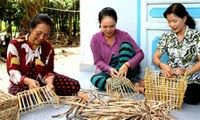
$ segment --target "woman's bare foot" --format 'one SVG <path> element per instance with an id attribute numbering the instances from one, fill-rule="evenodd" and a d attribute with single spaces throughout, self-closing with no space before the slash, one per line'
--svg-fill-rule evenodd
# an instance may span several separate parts
<path id="1" fill-rule="evenodd" d="M 141 79 L 139 82 L 140 86 L 143 87 L 144 87 L 144 80 Z"/>
<path id="2" fill-rule="evenodd" d="M 135 83 L 135 87 L 136 91 L 141 92 L 139 93 L 144 93 L 144 87 L 140 86 L 140 83 Z"/>

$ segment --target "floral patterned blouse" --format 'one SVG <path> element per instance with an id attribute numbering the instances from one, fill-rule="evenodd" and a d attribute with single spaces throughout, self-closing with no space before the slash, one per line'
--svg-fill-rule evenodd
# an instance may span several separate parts
<path id="1" fill-rule="evenodd" d="M 168 65 L 169 65 L 174 69 L 181 67 L 187 69 L 191 68 L 192 66 L 198 62 L 198 57 L 200 54 L 200 31 L 195 30 L 187 27 L 183 40 L 180 44 L 178 41 L 176 33 L 175 33 L 172 31 L 168 32 L 163 34 L 161 39 L 160 39 L 158 43 L 157 50 L 162 53 L 167 52 L 168 56 L 169 56 Z M 189 85 L 191 83 L 196 83 L 200 84 L 200 71 L 199 71 L 187 77 Z"/>

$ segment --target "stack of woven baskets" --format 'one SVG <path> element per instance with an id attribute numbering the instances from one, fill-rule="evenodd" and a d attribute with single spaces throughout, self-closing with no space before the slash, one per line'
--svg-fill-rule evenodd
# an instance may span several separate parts
<path id="1" fill-rule="evenodd" d="M 11 95 L 2 91 L 1 89 L 0 92 L 0 120 L 16 120 L 18 113 L 18 102 L 17 97 Z"/>

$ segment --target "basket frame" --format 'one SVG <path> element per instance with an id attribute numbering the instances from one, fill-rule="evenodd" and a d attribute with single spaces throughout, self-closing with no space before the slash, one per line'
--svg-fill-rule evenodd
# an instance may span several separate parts
<path id="1" fill-rule="evenodd" d="M 120 78 L 108 78 L 106 81 L 106 91 L 109 96 L 114 99 L 128 99 L 132 98 L 139 93 L 135 88 L 134 84 L 127 78 L 126 77 L 122 77 Z"/>
<path id="2" fill-rule="evenodd" d="M 180 110 L 182 105 L 184 96 L 187 86 L 187 76 L 186 72 L 184 75 L 175 76 L 171 78 L 164 77 L 160 71 L 150 71 L 147 67 L 144 79 L 145 87 L 145 95 L 147 100 L 152 100 L 165 102 L 171 110 Z"/>
<path id="3" fill-rule="evenodd" d="M 48 88 L 48 86 L 45 86 L 36 88 L 28 90 L 27 90 L 17 93 L 18 102 L 19 106 L 19 110 L 20 114 L 22 114 L 34 111 L 45 107 L 45 105 L 49 105 L 50 104 L 54 106 L 56 108 L 58 108 L 60 105 L 59 98 L 55 93 L 54 91 Z"/>

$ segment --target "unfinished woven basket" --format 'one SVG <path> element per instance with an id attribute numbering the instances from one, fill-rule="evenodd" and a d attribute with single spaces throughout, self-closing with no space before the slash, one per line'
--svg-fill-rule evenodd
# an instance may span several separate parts
<path id="1" fill-rule="evenodd" d="M 170 109 L 175 110 L 180 110 L 182 105 L 184 96 L 187 86 L 186 73 L 184 76 L 178 75 L 180 76 L 175 76 L 171 78 L 167 78 L 162 75 L 160 71 L 151 71 L 147 68 L 146 67 L 145 79 L 144 77 L 145 87 L 145 93 L 146 97 L 148 100 L 152 100 L 166 102 Z"/>
<path id="2" fill-rule="evenodd" d="M 17 97 L 10 94 L 6 93 L 1 90 L 0 91 L 0 120 L 16 120 L 18 113 L 18 104 Z"/>
<path id="3" fill-rule="evenodd" d="M 136 91 L 135 87 L 131 81 L 127 78 L 123 77 L 120 78 L 108 78 L 106 81 L 106 89 L 107 93 L 111 98 L 118 99 L 128 99 L 133 97 L 140 92 Z"/>
<path id="4" fill-rule="evenodd" d="M 44 107 L 45 104 L 52 104 L 55 108 L 59 107 L 60 103 L 59 102 L 59 97 L 53 92 L 55 91 L 53 91 L 46 86 L 42 87 L 36 88 L 35 89 L 31 89 L 26 91 L 20 92 L 17 94 L 19 105 L 19 111 L 21 114 L 26 113 L 30 111 L 33 111 Z"/>

